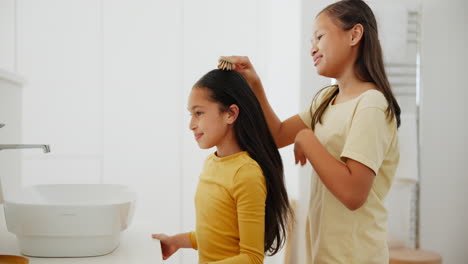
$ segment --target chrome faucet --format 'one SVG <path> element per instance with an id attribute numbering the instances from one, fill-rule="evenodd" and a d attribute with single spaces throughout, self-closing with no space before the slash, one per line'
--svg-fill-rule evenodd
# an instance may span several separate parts
<path id="1" fill-rule="evenodd" d="M 45 154 L 50 152 L 50 147 L 49 145 L 31 144 L 0 144 L 0 150 L 9 149 L 22 149 L 41 148 Z M 0 123 L 0 128 L 4 127 L 6 125 Z"/>
<path id="2" fill-rule="evenodd" d="M 49 145 L 31 144 L 0 144 L 0 150 L 9 149 L 25 149 L 38 148 L 42 148 L 44 153 L 49 153 L 50 151 L 50 147 Z"/>

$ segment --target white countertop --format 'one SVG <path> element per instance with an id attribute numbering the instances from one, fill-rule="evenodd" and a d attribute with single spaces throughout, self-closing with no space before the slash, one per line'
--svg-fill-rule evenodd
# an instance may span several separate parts
<path id="1" fill-rule="evenodd" d="M 160 245 L 159 241 L 151 238 L 152 231 L 151 224 L 131 223 L 130 227 L 126 230 L 122 232 L 119 247 L 109 254 L 104 256 L 77 258 L 42 258 L 26 257 L 30 260 L 30 264 L 52 264 L 56 263 L 65 264 L 94 264 L 103 263 L 122 264 L 145 263 L 159 264 L 163 263 L 162 258 Z M 18 246 L 16 236 L 8 232 L 6 227 L 4 215 L 3 205 L 0 204 L 0 254 L 7 255 L 21 255 Z"/>

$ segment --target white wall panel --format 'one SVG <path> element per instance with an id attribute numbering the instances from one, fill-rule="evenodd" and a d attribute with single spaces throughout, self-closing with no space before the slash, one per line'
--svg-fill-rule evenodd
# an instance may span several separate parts
<path id="1" fill-rule="evenodd" d="M 22 162 L 22 182 L 27 185 L 40 184 L 94 184 L 99 183 L 100 175 L 100 171 L 102 156 L 100 155 L 85 155 L 81 156 L 77 155 L 56 155 L 52 153 L 42 154 L 42 150 L 37 149 L 35 150 L 28 150 L 23 151 L 24 155 Z M 32 155 L 33 152 L 38 154 Z"/>
<path id="2" fill-rule="evenodd" d="M 16 17 L 15 8 L 15 0 L 0 0 L 0 68 L 13 72 L 15 71 L 15 36 L 15 15 Z"/>
<path id="3" fill-rule="evenodd" d="M 104 93 L 103 102 L 104 116 L 103 120 L 104 182 L 129 184 L 138 193 L 138 199 L 134 225 L 144 224 L 149 226 L 148 234 L 164 232 L 170 234 L 181 232 L 180 203 L 181 196 L 180 179 L 181 154 L 180 150 L 182 103 L 181 26 L 181 4 L 177 1 L 113 1 L 103 1 L 103 70 L 103 79 Z M 177 255 L 170 259 L 167 263 L 180 263 Z"/>
<path id="4" fill-rule="evenodd" d="M 0 129 L 0 144 L 14 144 L 20 141 L 21 124 L 20 120 L 22 109 L 22 104 L 21 100 L 22 96 L 22 89 L 21 84 L 16 83 L 2 76 L 3 70 L 0 74 L 0 124 L 6 125 Z M 21 151 L 15 150 L 2 150 L 0 153 L 0 187 L 3 191 L 3 199 L 6 199 L 12 193 L 16 192 L 21 187 Z M 5 219 L 0 219 L 0 223 L 4 223 Z"/>
<path id="5" fill-rule="evenodd" d="M 443 258 L 443 263 L 468 263 L 468 253 L 467 249 L 468 239 L 468 207 L 466 195 L 466 187 L 468 183 L 468 144 L 467 135 L 468 125 L 466 101 L 468 97 L 466 86 L 466 80 L 468 53 L 466 49 L 468 38 L 466 27 L 468 20 L 466 13 L 468 9 L 468 2 L 461 0 L 442 1 L 428 0 L 422 0 L 422 30 L 421 75 L 422 79 L 421 98 L 421 212 L 420 228 L 422 248 L 439 252 Z"/>
<path id="6" fill-rule="evenodd" d="M 38 175 L 44 174 L 51 179 L 58 179 L 63 182 L 89 181 L 89 175 L 77 178 L 73 178 L 73 166 L 68 166 L 66 162 L 52 161 L 58 158 L 66 161 L 69 154 L 90 155 L 99 155 L 101 150 L 101 95 L 100 78 L 101 74 L 100 49 L 100 13 L 99 2 L 75 0 L 59 1 L 25 1 L 17 1 L 18 56 L 17 60 L 18 72 L 25 76 L 28 81 L 24 88 L 23 97 L 24 106 L 22 139 L 24 143 L 43 143 L 50 144 L 53 155 L 45 156 L 41 153 L 25 154 L 27 159 L 31 160 L 23 174 L 26 185 L 29 178 L 35 183 Z M 47 158 L 52 160 L 44 163 L 31 161 L 36 157 L 41 160 Z M 101 166 L 97 163 L 94 169 L 99 171 Z M 77 167 L 89 167 L 88 163 Z M 99 181 L 98 177 L 91 181 Z M 80 162 L 69 160 L 68 162 Z"/>

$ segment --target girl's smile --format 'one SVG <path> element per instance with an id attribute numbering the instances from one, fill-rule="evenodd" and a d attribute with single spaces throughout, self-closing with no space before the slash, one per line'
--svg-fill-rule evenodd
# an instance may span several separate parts
<path id="1" fill-rule="evenodd" d="M 203 135 L 203 133 L 194 133 L 195 140 L 198 141 Z"/>
<path id="2" fill-rule="evenodd" d="M 323 56 L 324 55 L 315 55 L 313 58 L 314 62 L 314 66 L 317 66 L 320 60 Z"/>

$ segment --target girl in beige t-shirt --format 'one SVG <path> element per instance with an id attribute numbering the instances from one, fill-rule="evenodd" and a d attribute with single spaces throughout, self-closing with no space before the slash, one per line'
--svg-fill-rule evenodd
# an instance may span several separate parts
<path id="1" fill-rule="evenodd" d="M 371 9 L 362 0 L 343 0 L 330 5 L 317 15 L 314 26 L 311 54 L 315 66 L 319 75 L 336 79 L 338 84 L 321 89 L 314 98 L 312 104 L 307 110 L 284 121 L 279 120 L 269 104 L 260 80 L 248 58 L 239 56 L 225 57 L 248 81 L 260 102 L 267 118 L 268 124 L 278 148 L 294 143 L 294 151 L 296 162 L 302 165 L 309 161 L 313 168 L 310 203 L 306 238 L 307 258 L 299 263 L 388 263 L 387 230 L 387 214 L 383 202 L 391 185 L 399 159 L 397 128 L 400 124 L 400 108 L 392 92 L 385 72 L 375 18 Z"/>

